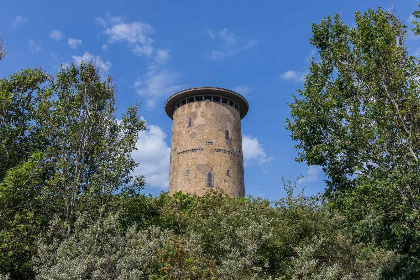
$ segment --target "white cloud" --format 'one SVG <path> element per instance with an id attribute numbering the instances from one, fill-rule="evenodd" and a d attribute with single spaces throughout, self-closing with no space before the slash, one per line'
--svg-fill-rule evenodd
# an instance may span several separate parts
<path id="1" fill-rule="evenodd" d="M 219 30 L 218 36 L 224 44 L 229 45 L 234 45 L 237 43 L 237 39 L 231 31 L 230 31 L 226 28 L 225 28 L 220 31 Z"/>
<path id="2" fill-rule="evenodd" d="M 148 24 L 141 22 L 136 21 L 131 23 L 120 23 L 112 26 L 106 29 L 105 33 L 109 36 L 109 42 L 112 43 L 120 41 L 126 41 L 130 43 L 138 43 L 142 45 L 149 45 L 153 43 L 153 40 L 149 37 L 154 31 L 152 27 Z"/>
<path id="3" fill-rule="evenodd" d="M 232 33 L 229 29 L 225 28 L 217 32 L 213 32 L 215 31 L 209 29 L 208 32 L 209 37 L 213 40 L 216 45 L 216 48 L 212 50 L 207 52 L 206 57 L 210 60 L 220 60 L 233 55 L 241 51 L 252 48 L 257 44 L 257 40 L 246 40 L 239 38 Z"/>
<path id="4" fill-rule="evenodd" d="M 72 56 L 73 59 L 76 64 L 79 65 L 83 62 L 90 62 L 97 67 L 102 71 L 105 73 L 107 73 L 111 67 L 112 65 L 112 63 L 108 61 L 103 61 L 101 57 L 102 56 L 95 56 L 87 52 L 86 52 L 81 56 Z"/>
<path id="5" fill-rule="evenodd" d="M 32 53 L 36 53 L 41 51 L 42 50 L 41 45 L 41 44 L 42 43 L 38 42 L 31 40 L 30 40 L 28 41 L 30 52 Z"/>
<path id="6" fill-rule="evenodd" d="M 311 167 L 310 165 L 306 173 L 303 177 L 299 179 L 297 183 L 299 184 L 306 183 L 313 183 L 318 181 L 320 173 L 321 173 L 322 169 L 322 167 L 320 166 L 312 165 Z"/>
<path id="7" fill-rule="evenodd" d="M 244 161 L 244 165 L 246 166 L 252 163 L 253 162 L 260 164 L 269 162 L 273 160 L 273 157 L 268 157 L 262 146 L 256 137 L 254 137 L 243 135 L 242 140 L 242 146 Z"/>
<path id="8" fill-rule="evenodd" d="M 238 93 L 244 96 L 246 96 L 250 93 L 250 89 L 246 86 L 242 85 L 238 86 L 235 87 L 231 89 L 233 90 L 233 91 Z"/>
<path id="9" fill-rule="evenodd" d="M 133 51 L 136 55 L 149 57 L 152 56 L 154 50 L 153 46 L 149 45 L 140 46 L 138 45 L 133 48 Z"/>
<path id="10" fill-rule="evenodd" d="M 282 74 L 281 74 L 279 78 L 288 81 L 298 82 L 302 82 L 304 81 L 305 73 L 303 72 L 299 72 L 291 70 L 288 70 L 288 71 Z"/>
<path id="11" fill-rule="evenodd" d="M 170 51 L 166 50 L 157 49 L 155 57 L 155 61 L 159 64 L 164 64 L 169 58 L 170 57 L 169 52 Z"/>
<path id="12" fill-rule="evenodd" d="M 80 46 L 82 45 L 82 40 L 78 39 L 70 38 L 68 40 L 68 44 L 71 48 L 75 49 Z"/>
<path id="13" fill-rule="evenodd" d="M 21 25 L 27 21 L 28 21 L 28 19 L 20 15 L 16 16 L 13 20 L 10 25 L 10 28 L 15 29 L 19 27 Z"/>
<path id="14" fill-rule="evenodd" d="M 102 46 L 102 49 L 107 49 L 109 45 L 119 42 L 125 42 L 132 50 L 134 54 L 139 56 L 153 59 L 156 64 L 164 64 L 169 58 L 169 51 L 167 50 L 156 48 L 154 39 L 152 37 L 154 30 L 152 26 L 146 23 L 137 21 L 129 22 L 124 22 L 122 17 L 111 17 L 107 14 L 106 18 L 95 18 L 96 22 L 104 28 L 104 33 L 109 36 L 107 43 Z"/>
<path id="15" fill-rule="evenodd" d="M 185 86 L 179 85 L 176 82 L 178 75 L 168 70 L 160 70 L 150 69 L 147 74 L 144 78 L 140 78 L 135 82 L 134 87 L 137 88 L 137 93 L 146 98 L 146 107 L 151 109 L 156 107 L 156 103 L 159 98 L 163 96 L 169 96 L 174 93 L 180 90 Z"/>
<path id="16" fill-rule="evenodd" d="M 105 19 L 100 17 L 96 17 L 95 20 L 97 24 L 102 26 L 105 27 L 110 24 L 117 24 L 123 22 L 123 18 L 118 16 L 114 17 L 111 16 L 110 13 L 107 13 L 105 17 Z"/>
<path id="17" fill-rule="evenodd" d="M 58 42 L 63 36 L 62 32 L 58 30 L 53 30 L 49 35 L 50 38 Z"/>
<path id="18" fill-rule="evenodd" d="M 141 131 L 139 134 L 139 138 L 136 144 L 137 150 L 132 153 L 133 159 L 140 164 L 134 171 L 133 175 L 145 175 L 147 185 L 154 187 L 167 188 L 169 184 L 169 182 L 170 147 L 165 142 L 166 135 L 159 126 L 153 125 L 148 125 L 146 131 Z"/>
<path id="19" fill-rule="evenodd" d="M 124 42 L 128 43 L 131 47 L 134 54 L 141 56 L 151 57 L 155 50 L 153 45 L 155 41 L 150 37 L 154 32 L 152 26 L 146 23 L 142 22 L 135 21 L 130 23 L 123 22 L 123 19 L 120 17 L 110 17 L 108 14 L 107 19 L 97 18 L 96 21 L 105 28 L 104 32 L 108 37 L 108 42 L 103 47 L 107 48 L 109 44 L 112 44 L 118 42 Z"/>

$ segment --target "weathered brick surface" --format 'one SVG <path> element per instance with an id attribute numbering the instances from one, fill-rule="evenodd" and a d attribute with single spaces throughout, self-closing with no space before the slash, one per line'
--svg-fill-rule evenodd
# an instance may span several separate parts
<path id="1" fill-rule="evenodd" d="M 219 189 L 231 196 L 244 196 L 244 172 L 243 167 L 241 123 L 239 112 L 230 106 L 225 104 L 206 101 L 200 101 L 184 105 L 176 110 L 173 117 L 169 193 L 172 194 L 177 191 L 181 191 L 185 193 L 195 193 L 199 195 L 205 194 L 210 188 L 205 186 L 205 176 L 206 172 L 213 172 L 214 176 L 214 188 Z M 215 149 L 219 149 L 235 153 L 236 155 L 222 152 L 216 152 Z M 225 130 L 229 130 L 230 140 L 225 140 Z M 192 118 L 192 127 L 188 127 L 188 118 Z M 227 175 L 227 170 L 230 170 L 230 176 Z M 214 144 L 209 145 L 205 142 L 211 142 Z M 201 150 L 191 150 L 193 149 L 203 149 Z M 179 153 L 184 151 L 188 151 L 180 154 Z M 189 175 L 186 174 L 189 169 Z"/>

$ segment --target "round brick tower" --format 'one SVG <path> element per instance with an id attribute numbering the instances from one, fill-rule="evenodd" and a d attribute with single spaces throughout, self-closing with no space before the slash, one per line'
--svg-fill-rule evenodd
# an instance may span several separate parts
<path id="1" fill-rule="evenodd" d="M 247 114 L 249 106 L 245 98 L 233 91 L 221 88 L 209 87 L 201 87 L 183 90 L 169 97 L 165 104 L 165 110 L 168 116 L 173 119 L 170 170 L 169 194 L 179 191 L 203 195 L 210 189 L 220 190 L 232 197 L 244 196 L 244 176 L 242 146 L 241 119 Z"/>

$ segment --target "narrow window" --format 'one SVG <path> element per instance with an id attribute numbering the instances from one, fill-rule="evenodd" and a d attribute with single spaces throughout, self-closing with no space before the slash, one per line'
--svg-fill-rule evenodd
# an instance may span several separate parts
<path id="1" fill-rule="evenodd" d="M 186 176 L 189 176 L 190 174 L 190 172 L 188 168 L 186 171 Z"/>
<path id="2" fill-rule="evenodd" d="M 230 139 L 229 130 L 225 130 L 225 139 L 228 140 Z"/>
<path id="3" fill-rule="evenodd" d="M 226 175 L 227 176 L 231 177 L 230 176 L 230 170 L 227 170 Z"/>
<path id="4" fill-rule="evenodd" d="M 186 126 L 191 127 L 192 127 L 192 119 L 190 118 L 188 118 L 188 125 Z"/>
<path id="5" fill-rule="evenodd" d="M 206 172 L 206 178 L 205 183 L 206 187 L 212 187 L 214 186 L 213 173 L 214 172 Z"/>

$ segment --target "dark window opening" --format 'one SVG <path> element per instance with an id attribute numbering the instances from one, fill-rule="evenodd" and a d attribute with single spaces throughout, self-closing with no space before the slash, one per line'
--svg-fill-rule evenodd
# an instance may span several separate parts
<path id="1" fill-rule="evenodd" d="M 225 130 L 225 140 L 229 140 L 230 139 L 229 130 Z"/>
<path id="2" fill-rule="evenodd" d="M 190 118 L 188 118 L 188 127 L 192 127 L 192 119 Z"/>
<path id="3" fill-rule="evenodd" d="M 217 96 L 213 96 L 213 101 L 216 102 L 220 102 L 220 97 Z"/>
<path id="4" fill-rule="evenodd" d="M 181 105 L 185 105 L 186 104 L 186 100 L 182 100 L 181 103 Z"/>
<path id="5" fill-rule="evenodd" d="M 187 99 L 187 103 L 191 103 L 194 102 L 194 97 L 191 97 Z"/>
<path id="6" fill-rule="evenodd" d="M 227 170 L 226 175 L 227 176 L 231 177 L 230 176 L 230 170 Z"/>
<path id="7" fill-rule="evenodd" d="M 189 176 L 190 174 L 190 172 L 188 168 L 186 171 L 186 175 Z"/>
<path id="8" fill-rule="evenodd" d="M 203 97 L 201 96 L 196 96 L 195 99 L 197 101 L 202 101 L 203 99 Z"/>
<path id="9" fill-rule="evenodd" d="M 213 172 L 206 172 L 205 185 L 207 187 L 213 187 L 214 185 L 214 183 Z"/>
<path id="10" fill-rule="evenodd" d="M 223 103 L 227 104 L 228 102 L 229 101 L 225 98 L 222 98 L 222 103 Z"/>
<path id="11" fill-rule="evenodd" d="M 211 96 L 205 96 L 204 99 L 206 101 L 211 101 Z"/>
<path id="12" fill-rule="evenodd" d="M 229 105 L 233 107 L 234 106 L 234 102 L 229 100 Z"/>
<path id="13" fill-rule="evenodd" d="M 237 104 L 234 105 L 235 109 L 239 110 L 237 109 L 239 109 Z"/>

